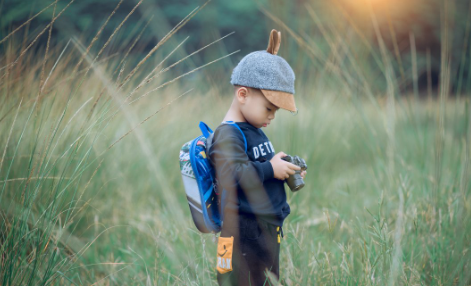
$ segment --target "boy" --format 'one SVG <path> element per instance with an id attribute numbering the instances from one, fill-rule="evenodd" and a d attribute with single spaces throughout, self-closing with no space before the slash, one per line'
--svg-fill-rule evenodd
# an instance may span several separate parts
<path id="1" fill-rule="evenodd" d="M 269 271 L 279 280 L 279 253 L 283 222 L 290 212 L 284 188 L 284 180 L 301 168 L 282 159 L 286 154 L 282 152 L 276 154 L 272 144 L 261 129 L 268 126 L 275 117 L 275 112 L 281 108 L 294 112 L 296 109 L 293 95 L 295 75 L 288 63 L 282 58 L 276 55 L 278 51 L 281 37 L 280 33 L 272 29 L 267 51 L 256 51 L 245 56 L 234 69 L 230 80 L 234 87 L 234 99 L 223 121 L 233 124 L 222 124 L 215 130 L 213 139 L 208 151 L 209 158 L 216 171 L 218 191 L 225 190 L 226 196 L 222 198 L 224 222 L 218 242 L 217 277 L 219 285 L 267 285 Z M 300 176 L 305 177 L 305 170 Z"/>

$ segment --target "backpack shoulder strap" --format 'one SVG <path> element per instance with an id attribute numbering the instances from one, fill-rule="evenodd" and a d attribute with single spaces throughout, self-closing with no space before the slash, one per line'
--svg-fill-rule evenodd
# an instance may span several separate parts
<path id="1" fill-rule="evenodd" d="M 241 133 L 244 140 L 245 153 L 247 153 L 247 141 L 245 136 L 242 130 L 241 129 L 235 122 L 231 121 L 224 121 L 226 122 L 222 122 L 222 124 L 228 124 L 236 127 Z"/>
<path id="2" fill-rule="evenodd" d="M 199 124 L 199 127 L 202 132 L 203 136 L 207 139 L 206 142 L 206 148 L 208 151 L 211 145 L 212 145 L 212 141 L 214 136 L 214 133 L 209 126 L 205 123 L 201 121 Z M 247 141 L 245 135 L 241 129 L 235 122 L 231 121 L 227 121 L 220 123 L 222 124 L 226 124 L 234 126 L 240 131 L 244 140 L 244 145 L 245 153 L 247 153 Z"/>
<path id="3" fill-rule="evenodd" d="M 199 124 L 199 127 L 203 134 L 205 138 L 208 138 L 213 132 L 209 126 L 205 123 L 201 121 Z"/>

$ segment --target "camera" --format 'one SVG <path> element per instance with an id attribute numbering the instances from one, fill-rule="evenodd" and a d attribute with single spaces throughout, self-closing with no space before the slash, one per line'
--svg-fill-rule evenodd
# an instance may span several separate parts
<path id="1" fill-rule="evenodd" d="M 286 180 L 288 185 L 292 192 L 295 192 L 301 189 L 305 185 L 303 180 L 300 174 L 303 171 L 307 170 L 307 165 L 305 161 L 301 158 L 297 156 L 292 156 L 288 155 L 286 156 L 281 158 L 281 159 L 298 166 L 301 167 L 301 170 L 297 171 L 296 170 L 294 175 L 290 175 L 288 179 Z"/>

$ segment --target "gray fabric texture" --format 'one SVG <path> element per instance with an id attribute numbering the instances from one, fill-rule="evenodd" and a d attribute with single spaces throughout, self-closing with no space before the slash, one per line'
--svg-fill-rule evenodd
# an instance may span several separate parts
<path id="1" fill-rule="evenodd" d="M 271 54 L 264 50 L 253 52 L 245 56 L 234 69 L 231 76 L 231 84 L 245 86 L 260 89 L 280 91 L 295 94 L 295 90 L 294 86 L 295 76 L 294 72 L 288 63 L 280 56 Z"/>

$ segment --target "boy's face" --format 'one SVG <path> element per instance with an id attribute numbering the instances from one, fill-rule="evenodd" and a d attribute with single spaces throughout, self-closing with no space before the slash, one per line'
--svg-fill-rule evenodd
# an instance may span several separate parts
<path id="1" fill-rule="evenodd" d="M 280 108 L 268 101 L 261 91 L 257 89 L 249 88 L 242 87 L 241 89 L 245 89 L 247 92 L 239 91 L 238 89 L 238 99 L 241 105 L 241 111 L 246 121 L 257 128 L 267 127 L 270 123 L 275 117 L 275 113 Z"/>

